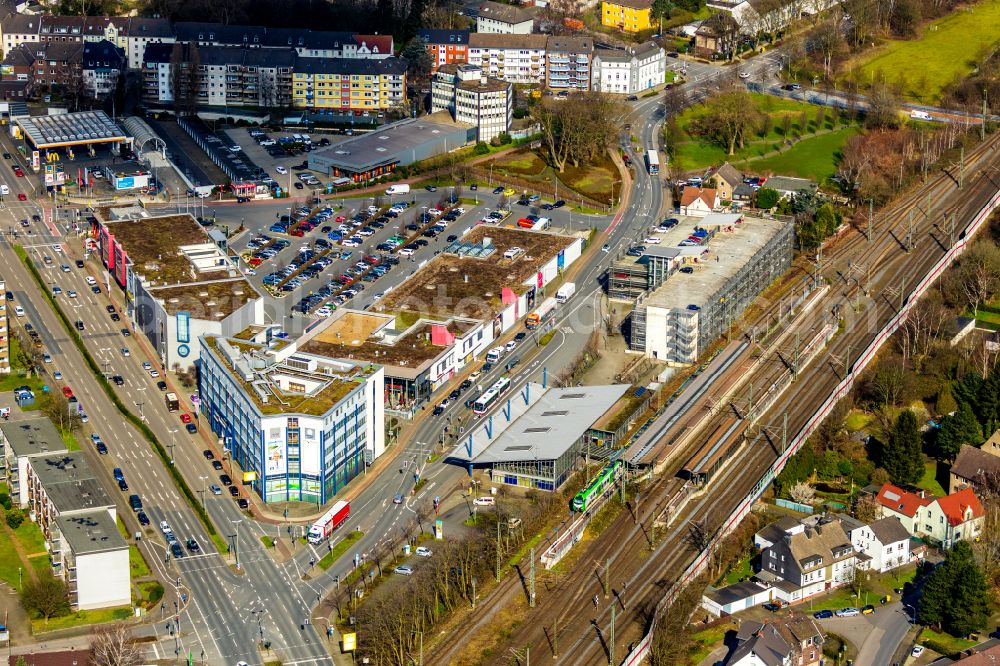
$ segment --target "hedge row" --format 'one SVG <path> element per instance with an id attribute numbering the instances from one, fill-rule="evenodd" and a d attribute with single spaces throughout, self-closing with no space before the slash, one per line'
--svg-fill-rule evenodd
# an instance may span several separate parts
<path id="1" fill-rule="evenodd" d="M 175 465 L 171 463 L 167 451 L 150 428 L 122 403 L 86 348 L 81 337 L 54 299 L 36 266 L 30 260 L 22 247 L 15 246 L 16 253 L 32 275 L 37 285 L 54 310 L 79 351 L 85 360 L 92 374 L 121 415 L 142 433 L 152 446 L 191 507 L 199 517 L 209 535 L 218 535 L 217 531 L 204 508 L 198 501 Z"/>

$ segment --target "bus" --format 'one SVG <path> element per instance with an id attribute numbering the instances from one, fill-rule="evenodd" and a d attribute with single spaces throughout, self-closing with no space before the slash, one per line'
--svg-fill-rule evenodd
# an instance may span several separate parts
<path id="1" fill-rule="evenodd" d="M 595 499 L 596 499 L 607 489 L 613 485 L 617 477 L 622 464 L 622 460 L 615 460 L 604 467 L 598 475 L 582 490 L 572 499 L 571 504 L 572 510 L 578 512 L 585 512 Z"/>
<path id="2" fill-rule="evenodd" d="M 659 158 L 656 150 L 649 149 L 646 154 L 646 159 L 648 172 L 651 176 L 659 173 Z"/>
<path id="3" fill-rule="evenodd" d="M 497 402 L 500 398 L 510 387 L 511 382 L 509 378 L 503 377 L 496 382 L 477 399 L 473 405 L 473 410 L 475 414 L 480 415 L 484 414 L 489 408 Z"/>

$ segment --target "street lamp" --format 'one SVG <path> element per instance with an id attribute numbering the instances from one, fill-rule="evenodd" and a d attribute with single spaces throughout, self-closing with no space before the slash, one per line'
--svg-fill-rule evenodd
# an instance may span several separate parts
<path id="1" fill-rule="evenodd" d="M 206 507 L 206 502 L 205 498 L 206 488 L 202 487 L 199 491 L 202 495 L 202 499 L 203 509 L 207 508 Z M 202 485 L 206 485 L 204 483 L 209 478 L 204 476 L 199 476 L 199 478 L 202 482 Z"/>
<path id="2" fill-rule="evenodd" d="M 472 585 L 472 609 L 474 610 L 476 606 L 476 592 L 477 578 L 474 576 L 471 581 Z"/>
<path id="3" fill-rule="evenodd" d="M 238 548 L 239 542 L 239 530 L 240 524 L 244 521 L 241 519 L 230 521 L 235 524 L 236 532 L 234 536 L 234 544 L 235 564 L 238 571 L 240 568 Z"/>

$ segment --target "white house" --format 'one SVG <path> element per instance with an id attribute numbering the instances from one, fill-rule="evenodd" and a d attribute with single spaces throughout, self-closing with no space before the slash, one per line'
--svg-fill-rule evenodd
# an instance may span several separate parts
<path id="1" fill-rule="evenodd" d="M 905 529 L 912 535 L 917 534 L 916 524 L 920 510 L 932 503 L 932 498 L 926 497 L 922 490 L 920 494 L 911 493 L 891 484 L 885 483 L 875 498 L 880 507 L 882 517 L 894 516 L 898 518 Z"/>
<path id="2" fill-rule="evenodd" d="M 862 525 L 852 530 L 850 535 L 852 543 L 857 551 L 866 555 L 870 558 L 868 566 L 870 570 L 884 572 L 906 564 L 910 559 L 910 534 L 896 516 L 878 519 L 869 525 Z"/>
<path id="3" fill-rule="evenodd" d="M 614 49 L 595 49 L 592 64 L 592 89 L 602 92 L 624 94 L 636 94 L 648 90 L 665 82 L 666 64 L 666 51 L 652 41 L 640 45 L 620 50 Z"/>
<path id="4" fill-rule="evenodd" d="M 985 518 L 984 508 L 972 488 L 966 488 L 957 492 L 935 500 L 920 511 L 919 520 L 916 524 L 918 531 L 947 548 L 958 541 L 974 539 L 982 531 Z"/>
<path id="5" fill-rule="evenodd" d="M 477 33 L 519 34 L 530 34 L 533 30 L 533 17 L 526 11 L 517 6 L 488 1 L 479 6 L 477 18 Z"/>
<path id="6" fill-rule="evenodd" d="M 718 205 L 717 190 L 710 188 L 703 188 L 690 186 L 686 186 L 683 191 L 680 203 L 680 211 L 682 215 L 696 217 L 704 217 L 710 214 Z"/>

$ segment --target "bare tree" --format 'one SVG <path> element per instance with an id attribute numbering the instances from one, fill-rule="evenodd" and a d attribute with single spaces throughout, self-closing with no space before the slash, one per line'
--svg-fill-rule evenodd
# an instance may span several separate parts
<path id="1" fill-rule="evenodd" d="M 692 123 L 692 129 L 695 133 L 714 141 L 727 150 L 727 155 L 734 155 L 737 148 L 743 148 L 748 136 L 762 123 L 762 115 L 746 91 L 730 90 L 714 96 L 705 103 L 707 113 Z"/>
<path id="2" fill-rule="evenodd" d="M 143 662 L 143 653 L 133 635 L 130 626 L 122 621 L 109 625 L 101 626 L 95 629 L 90 646 L 93 653 L 93 659 L 95 666 L 136 666 Z"/>
<path id="3" fill-rule="evenodd" d="M 903 369 L 897 364 L 889 362 L 883 362 L 878 365 L 872 377 L 872 384 L 879 406 L 896 406 L 902 396 L 904 377 Z"/>
<path id="4" fill-rule="evenodd" d="M 684 538 L 684 542 L 698 552 L 706 550 L 712 544 L 712 535 L 705 525 L 704 521 L 692 521 L 688 527 L 688 531 Z"/>
<path id="5" fill-rule="evenodd" d="M 854 517 L 858 520 L 867 524 L 877 520 L 881 513 L 881 506 L 877 501 L 873 495 L 865 493 L 860 495 L 854 504 L 853 511 Z"/>

